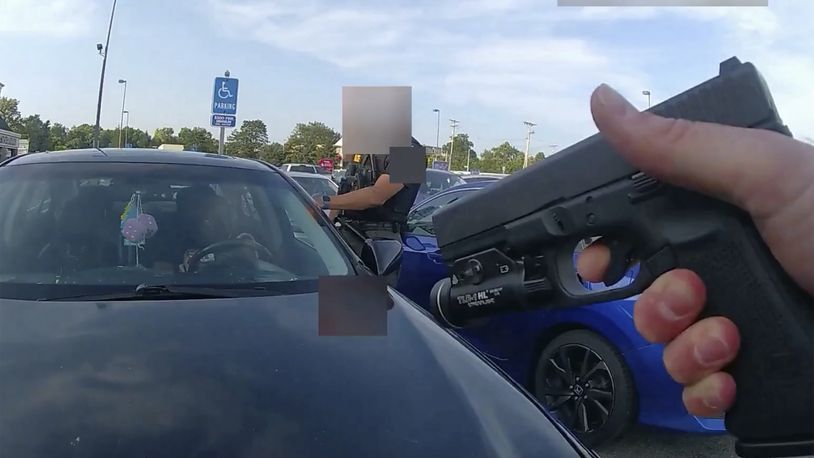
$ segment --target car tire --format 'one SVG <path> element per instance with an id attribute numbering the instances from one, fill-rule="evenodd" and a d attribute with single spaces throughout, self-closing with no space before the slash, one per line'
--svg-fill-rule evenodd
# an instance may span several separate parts
<path id="1" fill-rule="evenodd" d="M 540 353 L 534 377 L 534 394 L 537 399 L 587 446 L 594 447 L 612 442 L 620 437 L 634 422 L 637 414 L 635 385 L 629 369 L 617 349 L 603 337 L 592 331 L 582 329 L 567 331 L 558 335 L 548 342 Z"/>

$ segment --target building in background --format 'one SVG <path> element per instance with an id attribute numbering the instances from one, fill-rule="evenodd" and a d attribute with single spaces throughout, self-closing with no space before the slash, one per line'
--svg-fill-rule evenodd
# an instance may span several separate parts
<path id="1" fill-rule="evenodd" d="M 4 119 L 0 118 L 0 161 L 10 157 L 18 155 L 20 139 L 21 135 L 11 131 Z"/>

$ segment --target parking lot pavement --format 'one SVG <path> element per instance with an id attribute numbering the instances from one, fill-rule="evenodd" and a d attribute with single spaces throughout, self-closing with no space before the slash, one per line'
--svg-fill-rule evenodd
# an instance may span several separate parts
<path id="1" fill-rule="evenodd" d="M 664 458 L 704 458 L 708 457 L 723 458 L 737 458 L 734 449 L 735 438 L 728 435 L 708 436 L 658 431 L 639 427 L 633 429 L 619 441 L 613 444 L 597 448 L 597 452 L 601 458 L 626 458 L 633 457 Z"/>

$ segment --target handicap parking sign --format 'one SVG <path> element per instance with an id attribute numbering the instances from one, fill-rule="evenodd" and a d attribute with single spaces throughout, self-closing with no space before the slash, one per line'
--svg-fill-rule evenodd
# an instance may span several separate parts
<path id="1" fill-rule="evenodd" d="M 213 94 L 212 109 L 212 113 L 219 114 L 235 115 L 237 110 L 238 80 L 237 78 L 216 77 Z"/>

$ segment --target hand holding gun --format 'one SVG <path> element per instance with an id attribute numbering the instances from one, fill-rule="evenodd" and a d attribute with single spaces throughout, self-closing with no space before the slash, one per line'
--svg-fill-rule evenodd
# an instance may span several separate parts
<path id="1" fill-rule="evenodd" d="M 463 324 L 475 317 L 542 306 L 568 306 L 618 299 L 641 293 L 633 313 L 637 328 L 649 341 L 668 343 L 663 355 L 672 378 L 685 385 L 684 400 L 690 412 L 706 416 L 726 409 L 726 428 L 739 439 L 735 449 L 743 457 L 794 456 L 814 454 L 814 233 L 814 147 L 793 140 L 776 112 L 771 96 L 756 68 L 732 58 L 721 65 L 721 75 L 653 108 L 651 113 L 639 113 L 610 88 L 600 86 L 592 98 L 592 112 L 601 133 L 471 196 L 462 205 L 452 204 L 433 218 L 442 254 L 452 267 L 453 279 L 439 282 L 433 290 L 437 316 L 450 325 Z M 613 284 L 621 277 L 635 258 L 641 262 L 640 273 L 631 286 L 597 293 L 585 292 L 572 268 L 573 247 L 587 236 L 603 236 L 580 256 L 577 269 L 585 279 Z M 476 205 L 487 220 L 469 222 L 464 206 Z M 498 205 L 507 195 L 529 195 L 510 208 Z"/>

